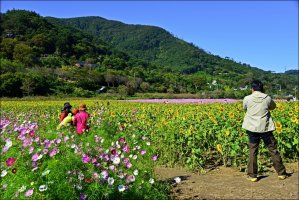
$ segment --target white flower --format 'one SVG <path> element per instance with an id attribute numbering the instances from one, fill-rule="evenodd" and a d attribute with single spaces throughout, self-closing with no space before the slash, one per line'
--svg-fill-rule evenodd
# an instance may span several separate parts
<path id="1" fill-rule="evenodd" d="M 48 189 L 47 185 L 42 185 L 39 187 L 39 191 L 42 192 L 47 190 Z"/>
<path id="2" fill-rule="evenodd" d="M 12 141 L 8 139 L 7 141 L 6 139 L 6 144 L 4 145 L 8 148 L 10 148 L 12 145 Z"/>
<path id="3" fill-rule="evenodd" d="M 108 185 L 113 185 L 114 181 L 114 178 L 110 177 L 109 177 L 107 181 L 108 181 Z"/>
<path id="4" fill-rule="evenodd" d="M 7 175 L 7 171 L 5 170 L 4 169 L 1 173 L 1 177 L 3 177 Z"/>
<path id="5" fill-rule="evenodd" d="M 72 143 L 71 148 L 75 148 L 76 146 L 77 145 L 73 144 Z"/>
<path id="6" fill-rule="evenodd" d="M 43 156 L 41 153 L 38 157 L 38 160 L 40 160 Z"/>
<path id="7" fill-rule="evenodd" d="M 34 182 L 31 182 L 31 186 L 35 185 L 34 184 Z"/>
<path id="8" fill-rule="evenodd" d="M 131 154 L 128 156 L 131 158 L 134 156 Z"/>
<path id="9" fill-rule="evenodd" d="M 23 185 L 22 187 L 18 189 L 18 193 L 19 191 L 20 193 L 25 191 L 26 190 L 26 186 Z"/>
<path id="10" fill-rule="evenodd" d="M 48 175 L 50 172 L 50 170 L 47 170 L 43 172 L 42 175 L 43 176 Z"/>
<path id="11" fill-rule="evenodd" d="M 111 146 L 114 146 L 114 142 L 111 142 Z"/>
<path id="12" fill-rule="evenodd" d="M 181 178 L 179 177 L 175 177 L 174 180 L 176 183 L 180 183 L 181 182 Z"/>
<path id="13" fill-rule="evenodd" d="M 2 187 L 3 191 L 4 190 L 7 188 L 7 184 L 3 184 Z"/>
<path id="14" fill-rule="evenodd" d="M 133 173 L 136 177 L 139 173 L 139 171 L 138 170 L 134 170 Z"/>
<path id="15" fill-rule="evenodd" d="M 150 178 L 149 183 L 152 184 L 154 183 L 154 179 L 152 178 Z"/>
<path id="16" fill-rule="evenodd" d="M 133 158 L 135 161 L 137 159 L 137 155 L 134 155 Z"/>
<path id="17" fill-rule="evenodd" d="M 120 157 L 122 160 L 124 158 L 124 154 L 121 154 Z"/>
<path id="18" fill-rule="evenodd" d="M 118 188 L 119 192 L 121 192 L 125 191 L 125 186 L 123 185 L 119 185 Z"/>
<path id="19" fill-rule="evenodd" d="M 145 143 L 149 146 L 150 146 L 150 142 Z"/>
<path id="20" fill-rule="evenodd" d="M 103 139 L 99 142 L 103 143 L 104 141 L 104 139 Z"/>
<path id="21" fill-rule="evenodd" d="M 76 188 L 79 190 L 82 190 L 82 186 L 79 184 L 77 186 L 76 184 Z"/>
<path id="22" fill-rule="evenodd" d="M 83 180 L 84 178 L 84 174 L 82 173 L 81 172 L 78 176 L 79 181 L 80 180 Z"/>
<path id="23" fill-rule="evenodd" d="M 117 164 L 116 165 L 120 163 L 120 158 L 117 156 L 113 158 L 113 164 Z"/>
<path id="24" fill-rule="evenodd" d="M 36 167 L 32 169 L 32 172 L 37 170 L 39 168 L 37 167 Z"/>

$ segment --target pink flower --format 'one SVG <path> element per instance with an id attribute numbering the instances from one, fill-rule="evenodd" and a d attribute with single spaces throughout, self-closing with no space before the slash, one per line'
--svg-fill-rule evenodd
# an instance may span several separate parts
<path id="1" fill-rule="evenodd" d="M 15 158 L 11 157 L 6 160 L 6 164 L 8 167 L 13 166 L 15 162 Z"/>
<path id="2" fill-rule="evenodd" d="M 36 152 L 32 157 L 32 161 L 36 162 L 38 159 L 39 156 Z"/>
<path id="3" fill-rule="evenodd" d="M 129 168 L 133 167 L 132 166 L 132 165 L 129 161 L 127 164 L 126 162 L 126 167 Z"/>
<path id="4" fill-rule="evenodd" d="M 146 150 L 141 150 L 140 153 L 142 155 L 144 155 L 146 152 Z"/>
<path id="5" fill-rule="evenodd" d="M 33 151 L 34 149 L 35 148 L 31 146 L 29 150 L 29 154 L 31 154 Z"/>
<path id="6" fill-rule="evenodd" d="M 127 144 L 121 149 L 125 152 L 128 153 L 130 149 L 129 148 Z"/>
<path id="7" fill-rule="evenodd" d="M 64 138 L 64 143 L 66 143 L 66 142 L 69 138 L 70 137 L 66 136 Z"/>
<path id="8" fill-rule="evenodd" d="M 26 197 L 29 197 L 33 195 L 33 189 L 29 189 L 25 194 Z"/>
<path id="9" fill-rule="evenodd" d="M 130 175 L 126 177 L 126 182 L 128 183 L 136 181 L 135 180 L 135 176 L 134 175 Z"/>
<path id="10" fill-rule="evenodd" d="M 155 155 L 153 155 L 152 158 L 153 161 L 156 161 L 157 160 L 157 156 Z"/>
<path id="11" fill-rule="evenodd" d="M 36 137 L 34 140 L 34 142 L 38 142 L 39 141 L 39 137 Z"/>
<path id="12" fill-rule="evenodd" d="M 53 149 L 52 149 L 49 155 L 51 156 L 49 157 L 52 157 L 56 155 L 57 153 L 57 149 L 55 148 Z"/>
<path id="13" fill-rule="evenodd" d="M 26 147 L 31 145 L 32 144 L 32 140 L 30 139 L 25 138 L 23 141 L 23 147 Z"/>
<path id="14" fill-rule="evenodd" d="M 35 133 L 33 129 L 31 132 L 30 130 L 29 136 L 32 137 L 33 137 Z"/>
<path id="15" fill-rule="evenodd" d="M 125 143 L 125 139 L 124 138 L 120 138 L 119 141 L 121 143 Z"/>
<path id="16" fill-rule="evenodd" d="M 111 152 L 112 155 L 116 155 L 116 150 L 114 149 L 112 149 Z"/>
<path id="17" fill-rule="evenodd" d="M 86 155 L 85 154 L 82 158 L 82 162 L 85 163 L 86 163 L 90 162 L 91 158 Z"/>

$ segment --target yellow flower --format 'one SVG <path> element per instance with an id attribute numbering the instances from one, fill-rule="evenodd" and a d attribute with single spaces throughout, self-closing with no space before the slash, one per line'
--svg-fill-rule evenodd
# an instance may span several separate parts
<path id="1" fill-rule="evenodd" d="M 234 117 L 234 113 L 232 112 L 230 112 L 229 115 L 230 118 L 233 118 Z"/>
<path id="2" fill-rule="evenodd" d="M 292 113 L 294 112 L 290 111 L 288 113 L 290 116 L 294 114 Z"/>
<path id="3" fill-rule="evenodd" d="M 291 119 L 292 122 L 296 123 L 297 119 L 297 117 L 296 116 L 292 116 Z"/>
<path id="4" fill-rule="evenodd" d="M 117 115 L 113 112 L 110 113 L 112 117 L 115 117 Z"/>
<path id="5" fill-rule="evenodd" d="M 276 129 L 277 134 L 278 133 L 282 133 L 282 129 L 283 128 L 279 127 L 277 128 Z"/>
<path id="6" fill-rule="evenodd" d="M 281 121 L 280 123 L 279 121 L 275 123 L 276 128 L 282 128 L 282 126 Z"/>
<path id="7" fill-rule="evenodd" d="M 216 147 L 217 151 L 221 153 L 222 153 L 222 145 L 221 144 L 217 144 Z"/>
<path id="8" fill-rule="evenodd" d="M 230 135 L 230 131 L 228 130 L 226 130 L 225 133 L 226 136 L 229 136 Z"/>

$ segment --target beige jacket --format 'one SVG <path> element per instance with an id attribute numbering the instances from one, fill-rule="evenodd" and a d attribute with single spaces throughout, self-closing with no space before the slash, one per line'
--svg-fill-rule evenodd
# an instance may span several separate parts
<path id="1" fill-rule="evenodd" d="M 246 111 L 246 112 L 242 126 L 245 129 L 252 132 L 259 132 L 259 133 L 263 132 L 274 131 L 275 129 L 275 125 L 272 119 L 270 114 L 270 110 L 272 110 L 276 108 L 276 104 L 275 103 L 269 95 L 268 97 L 268 95 L 258 91 L 254 91 L 251 95 L 246 96 L 243 101 L 243 107 Z"/>

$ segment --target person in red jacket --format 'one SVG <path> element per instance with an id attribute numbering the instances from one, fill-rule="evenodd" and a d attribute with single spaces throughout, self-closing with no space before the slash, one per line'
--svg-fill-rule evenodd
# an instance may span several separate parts
<path id="1" fill-rule="evenodd" d="M 64 108 L 62 110 L 60 117 L 60 122 L 62 122 L 64 118 L 68 116 L 69 113 L 72 113 L 71 110 L 72 107 L 69 102 L 65 102 L 67 103 L 64 103 Z"/>
<path id="2" fill-rule="evenodd" d="M 83 133 L 88 131 L 89 127 L 87 123 L 87 121 L 89 117 L 89 113 L 85 111 L 87 110 L 86 104 L 80 104 L 79 109 L 79 113 L 78 113 L 75 115 L 73 124 L 76 125 L 76 130 L 78 134 L 83 134 Z"/>

